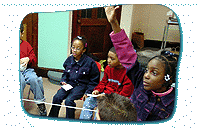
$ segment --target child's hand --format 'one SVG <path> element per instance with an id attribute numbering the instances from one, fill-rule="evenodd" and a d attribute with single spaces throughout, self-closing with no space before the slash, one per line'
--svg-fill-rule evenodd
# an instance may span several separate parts
<path id="1" fill-rule="evenodd" d="M 120 7 L 118 6 L 115 7 L 115 8 L 112 6 L 108 7 L 103 7 L 105 8 L 105 12 L 108 20 L 109 21 L 114 32 L 114 34 L 119 33 L 121 30 L 120 26 L 116 18 L 116 14 L 115 10 Z"/>
<path id="2" fill-rule="evenodd" d="M 29 60 L 30 60 L 29 57 L 25 57 L 20 59 L 20 64 L 28 64 Z"/>
<path id="3" fill-rule="evenodd" d="M 20 64 L 21 66 L 27 68 L 27 64 L 25 63 Z"/>
<path id="4" fill-rule="evenodd" d="M 67 83 L 63 82 L 60 83 L 63 85 L 67 85 Z"/>
<path id="5" fill-rule="evenodd" d="M 96 90 L 91 93 L 94 95 L 98 95 L 100 93 L 98 92 L 100 91 Z"/>
<path id="6" fill-rule="evenodd" d="M 110 6 L 108 7 L 104 7 L 107 18 L 110 23 L 114 22 L 116 20 L 116 16 L 115 11 L 118 7 L 119 9 L 119 6 L 116 6 L 114 9 L 114 6 Z"/>

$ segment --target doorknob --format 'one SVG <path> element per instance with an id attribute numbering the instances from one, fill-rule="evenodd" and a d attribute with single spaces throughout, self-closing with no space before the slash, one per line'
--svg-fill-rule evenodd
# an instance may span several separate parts
<path id="1" fill-rule="evenodd" d="M 77 23 L 81 24 L 79 23 L 81 23 L 80 17 L 81 18 L 79 14 L 77 12 Z"/>
<path id="2" fill-rule="evenodd" d="M 77 23 L 81 23 L 81 20 L 79 19 L 78 18 Z"/>

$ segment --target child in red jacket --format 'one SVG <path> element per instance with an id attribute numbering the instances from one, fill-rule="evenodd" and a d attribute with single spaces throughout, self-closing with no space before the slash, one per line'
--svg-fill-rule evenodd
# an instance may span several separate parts
<path id="1" fill-rule="evenodd" d="M 37 76 L 33 68 L 36 64 L 37 59 L 34 53 L 32 46 L 27 42 L 23 40 L 22 39 L 24 31 L 23 23 L 22 25 L 21 23 L 20 30 L 20 82 L 21 94 L 21 98 L 23 98 L 23 92 L 26 85 L 27 84 L 31 85 L 30 86 L 30 90 L 33 92 L 34 96 L 34 100 L 37 101 L 36 103 L 39 109 L 39 114 L 42 116 L 46 116 L 47 114 L 46 108 L 44 103 L 39 103 L 45 101 L 44 93 L 43 82 L 42 78 Z"/>
<path id="2" fill-rule="evenodd" d="M 130 97 L 134 89 L 134 87 L 132 83 L 126 74 L 126 69 L 122 66 L 117 57 L 117 55 L 114 47 L 112 47 L 109 51 L 108 56 L 108 60 L 107 58 L 108 65 L 105 69 L 104 74 L 104 76 L 98 85 L 95 87 L 93 92 L 91 93 L 94 95 L 104 96 L 104 94 L 99 94 L 102 93 L 108 94 L 112 93 L 116 93 L 123 96 L 128 97 Z M 84 110 L 85 109 L 89 109 L 93 110 L 97 105 L 97 98 L 92 96 L 87 98 L 86 99 L 83 106 L 84 109 L 82 110 L 80 115 L 80 119 L 92 119 L 92 115 L 93 115 L 92 111 Z"/>

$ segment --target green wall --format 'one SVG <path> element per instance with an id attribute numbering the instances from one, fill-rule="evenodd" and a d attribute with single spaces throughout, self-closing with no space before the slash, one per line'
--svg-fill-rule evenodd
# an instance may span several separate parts
<path id="1" fill-rule="evenodd" d="M 67 57 L 68 41 L 69 18 L 69 11 L 67 12 L 63 12 L 43 13 L 39 13 L 38 16 L 38 67 L 52 68 L 57 69 L 64 69 L 63 67 L 63 63 Z"/>

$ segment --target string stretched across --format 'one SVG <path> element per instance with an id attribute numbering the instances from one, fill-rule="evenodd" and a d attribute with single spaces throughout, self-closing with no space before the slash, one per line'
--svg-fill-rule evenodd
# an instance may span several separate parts
<path id="1" fill-rule="evenodd" d="M 97 110 L 94 110 L 82 108 L 70 106 L 62 105 L 58 104 L 54 104 L 45 102 L 38 101 L 26 99 L 21 99 L 24 101 L 28 101 L 35 102 L 42 103 L 50 105 L 53 105 L 62 107 L 66 107 L 70 108 L 79 109 L 90 111 L 97 112 Z"/>

